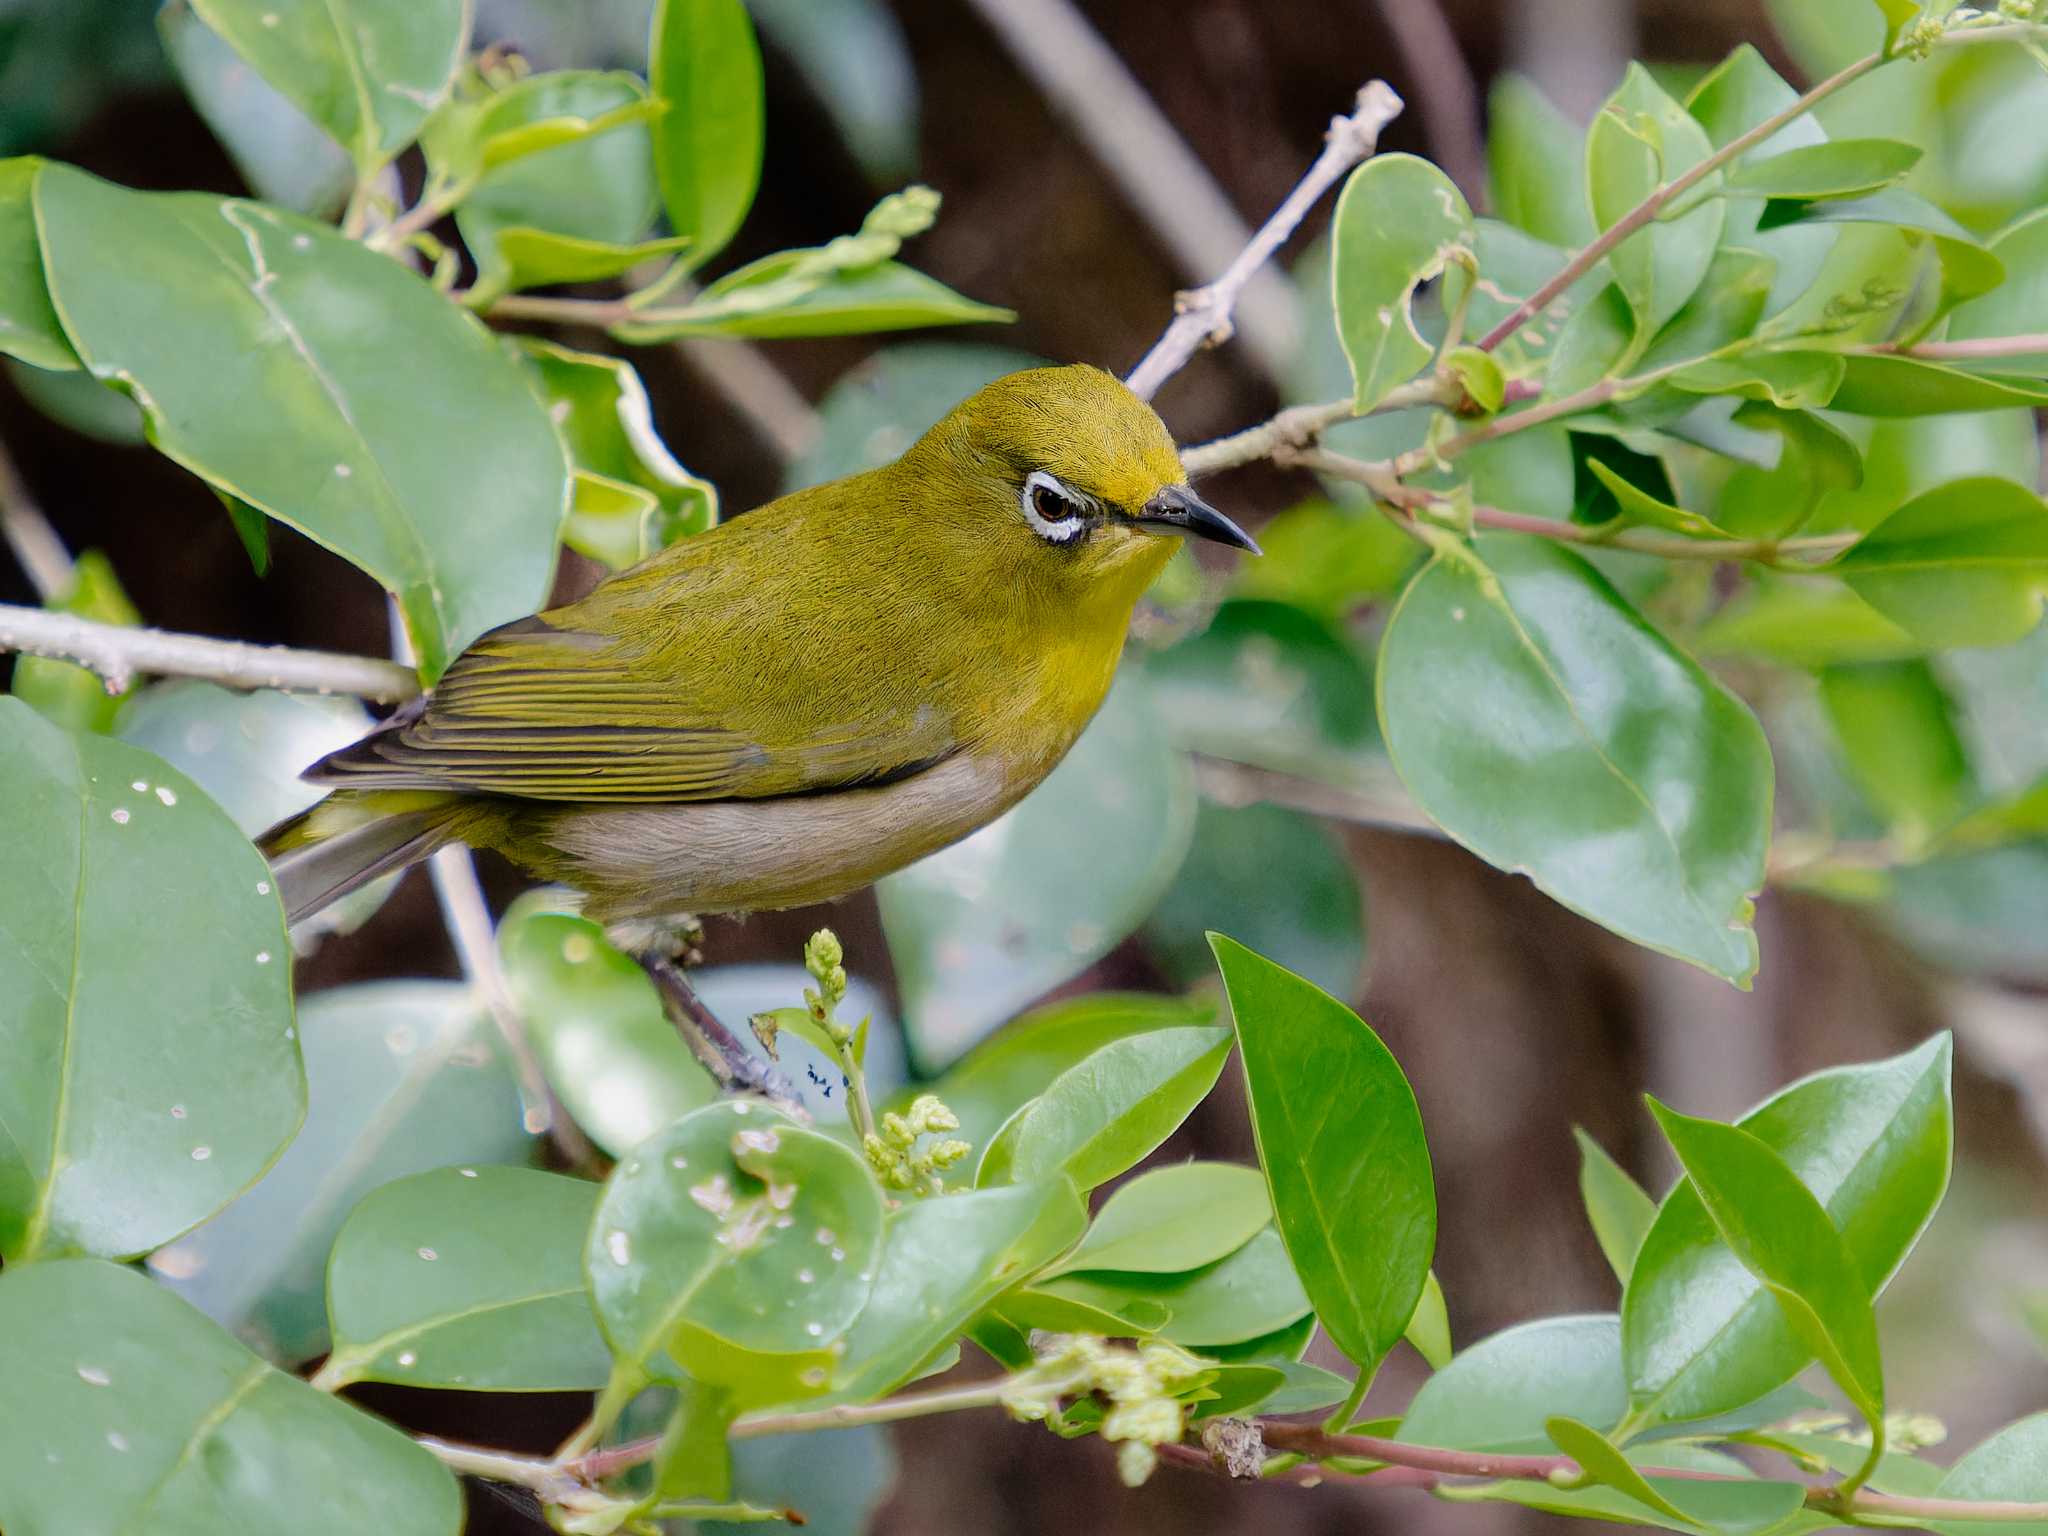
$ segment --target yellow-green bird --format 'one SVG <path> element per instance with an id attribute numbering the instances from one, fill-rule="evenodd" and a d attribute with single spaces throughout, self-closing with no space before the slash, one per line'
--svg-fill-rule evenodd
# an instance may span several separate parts
<path id="1" fill-rule="evenodd" d="M 588 916 L 608 925 L 660 924 L 685 914 L 788 908 L 849 893 L 986 825 L 1039 784 L 1071 747 L 1108 692 L 1135 604 L 1188 533 L 1257 552 L 1252 539 L 1190 491 L 1172 438 L 1156 414 L 1111 375 L 1082 365 L 1017 372 L 971 395 L 890 465 L 787 496 L 655 555 L 574 603 L 493 629 L 462 653 L 429 694 L 305 774 L 332 794 L 264 839 L 293 922 L 452 841 L 497 850 L 533 874 L 580 890 Z"/>

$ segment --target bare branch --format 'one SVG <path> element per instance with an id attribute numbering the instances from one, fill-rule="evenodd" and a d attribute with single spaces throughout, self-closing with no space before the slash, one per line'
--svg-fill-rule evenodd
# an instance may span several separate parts
<path id="1" fill-rule="evenodd" d="M 1401 99 L 1382 81 L 1372 81 L 1360 91 L 1353 114 L 1332 120 L 1323 151 L 1293 190 L 1216 280 L 1204 288 L 1178 296 L 1174 321 L 1125 381 L 1135 394 L 1148 399 L 1199 350 L 1229 337 L 1242 292 L 1314 205 L 1347 172 L 1374 152 L 1379 135 L 1402 109 Z"/>
<path id="2" fill-rule="evenodd" d="M 48 601 L 69 589 L 74 577 L 74 564 L 69 553 L 21 479 L 12 458 L 0 446 L 0 532 L 39 595 Z"/>
<path id="3" fill-rule="evenodd" d="M 113 693 L 122 690 L 137 673 L 196 677 L 239 689 L 273 689 L 357 696 L 377 702 L 398 703 L 418 695 L 418 676 L 410 668 L 379 659 L 339 653 L 277 647 L 112 624 L 21 606 L 0 605 L 0 652 L 13 651 L 71 661 L 98 673 Z"/>
<path id="4" fill-rule="evenodd" d="M 1117 55 L 1069 0 L 972 0 L 975 7 L 1052 106 L 1073 127 L 1190 280 L 1218 270 L 1252 236 L 1221 188 Z M 1250 284 L 1239 305 L 1245 340 L 1263 369 L 1275 378 L 1293 355 L 1299 330 L 1292 293 L 1276 275 L 1264 274 Z"/>

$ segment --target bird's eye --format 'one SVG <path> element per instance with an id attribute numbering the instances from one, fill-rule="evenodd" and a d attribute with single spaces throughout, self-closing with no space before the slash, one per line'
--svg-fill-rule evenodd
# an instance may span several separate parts
<path id="1" fill-rule="evenodd" d="M 1033 471 L 1025 480 L 1020 500 L 1026 518 L 1040 537 L 1054 544 L 1067 544 L 1085 531 L 1090 503 L 1046 471 Z"/>

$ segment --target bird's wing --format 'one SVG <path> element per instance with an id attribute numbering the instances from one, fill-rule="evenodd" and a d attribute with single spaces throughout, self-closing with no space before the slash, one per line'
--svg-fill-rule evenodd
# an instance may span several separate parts
<path id="1" fill-rule="evenodd" d="M 429 695 L 359 742 L 320 761 L 304 777 L 334 787 L 450 790 L 548 800 L 656 803 L 773 796 L 898 780 L 944 759 L 960 745 L 945 713 L 901 697 L 869 695 L 849 710 L 817 697 L 797 674 L 720 684 L 713 661 L 695 678 L 653 674 L 640 651 L 601 635 L 559 626 L 548 615 L 514 622 L 482 637 L 454 663 Z"/>

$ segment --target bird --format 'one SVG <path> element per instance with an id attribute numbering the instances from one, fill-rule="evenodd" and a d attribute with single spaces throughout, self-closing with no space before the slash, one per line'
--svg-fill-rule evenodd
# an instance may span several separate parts
<path id="1" fill-rule="evenodd" d="M 701 914 L 786 909 L 839 898 L 962 838 L 1019 802 L 1066 754 L 1109 692 L 1136 604 L 1187 535 L 1258 553 L 1254 539 L 1190 489 L 1172 436 L 1152 407 L 1102 369 L 1075 363 L 1010 373 L 967 397 L 891 463 L 780 498 L 668 547 L 571 602 L 491 629 L 464 649 L 430 690 L 301 775 L 330 793 L 261 837 L 290 922 L 298 924 L 358 888 L 455 842 L 497 851 L 528 873 L 578 892 L 584 914 L 633 947 Z"/>

